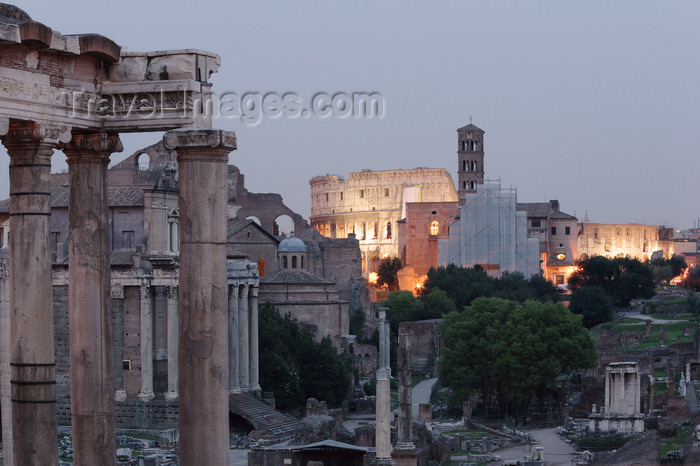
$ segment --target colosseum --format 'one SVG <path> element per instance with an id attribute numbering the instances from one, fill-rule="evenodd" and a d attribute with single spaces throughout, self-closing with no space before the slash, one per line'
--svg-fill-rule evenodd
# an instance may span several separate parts
<path id="1" fill-rule="evenodd" d="M 325 237 L 338 238 L 354 235 L 358 238 L 362 255 L 363 273 L 367 276 L 369 272 L 376 271 L 380 259 L 387 257 L 399 257 L 397 222 L 405 217 L 406 202 L 458 202 L 458 195 L 451 177 L 445 169 L 418 167 L 420 168 L 379 171 L 364 170 L 350 174 L 347 179 L 337 175 L 316 176 L 310 180 L 311 192 L 311 226 Z"/>

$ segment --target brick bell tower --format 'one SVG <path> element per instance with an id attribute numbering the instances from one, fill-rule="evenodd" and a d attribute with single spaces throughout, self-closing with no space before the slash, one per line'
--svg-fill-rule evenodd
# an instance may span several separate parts
<path id="1" fill-rule="evenodd" d="M 464 205 L 464 201 L 466 193 L 472 193 L 476 191 L 476 184 L 483 184 L 484 178 L 484 148 L 483 143 L 484 131 L 471 123 L 471 116 L 470 123 L 463 127 L 457 129 L 458 135 L 458 192 L 460 205 Z"/>

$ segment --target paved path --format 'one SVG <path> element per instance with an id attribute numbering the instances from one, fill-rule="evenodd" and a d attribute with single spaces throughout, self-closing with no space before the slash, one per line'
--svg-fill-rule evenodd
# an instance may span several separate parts
<path id="1" fill-rule="evenodd" d="M 522 460 L 526 456 L 530 456 L 534 451 L 534 447 L 539 446 L 543 447 L 543 452 L 545 463 L 549 465 L 571 465 L 570 455 L 574 450 L 572 446 L 562 440 L 556 432 L 556 428 L 549 428 L 526 431 L 535 438 L 536 442 L 534 445 L 522 445 L 500 450 L 493 453 L 500 456 L 501 460 L 500 464 L 508 460 Z"/>
<path id="2" fill-rule="evenodd" d="M 419 408 L 419 404 L 430 402 L 430 397 L 433 386 L 437 381 L 437 378 L 433 378 L 422 381 L 412 388 L 411 397 L 412 395 L 412 412 L 413 420 L 418 420 Z"/>
<path id="3" fill-rule="evenodd" d="M 629 311 L 622 313 L 625 317 L 638 319 L 643 320 L 650 320 L 654 324 L 665 324 L 670 323 L 685 322 L 685 320 L 660 319 L 655 318 L 650 315 L 646 314 L 642 314 L 640 310 L 635 310 Z M 623 325 L 635 325 L 633 324 L 620 324 Z"/>
<path id="4" fill-rule="evenodd" d="M 501 460 L 495 464 L 502 465 L 506 461 L 518 460 L 522 462 L 525 457 L 531 457 L 535 450 L 535 447 L 543 447 L 543 452 L 545 464 L 550 465 L 564 465 L 568 466 L 571 464 L 570 455 L 574 450 L 572 446 L 562 440 L 556 432 L 556 428 L 549 428 L 545 429 L 529 430 L 527 432 L 535 438 L 536 443 L 532 445 L 528 444 L 520 445 L 492 452 L 496 455 L 500 456 Z M 456 462 L 462 460 L 466 461 L 467 456 L 453 456 L 451 459 Z"/>

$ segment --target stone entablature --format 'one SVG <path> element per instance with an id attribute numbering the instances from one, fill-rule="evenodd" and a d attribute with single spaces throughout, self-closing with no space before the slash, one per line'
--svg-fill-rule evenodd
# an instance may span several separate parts
<path id="1" fill-rule="evenodd" d="M 58 135 L 66 135 L 69 140 L 71 129 L 97 129 L 122 132 L 164 130 L 188 126 L 211 127 L 211 115 L 204 115 L 198 110 L 212 98 L 208 78 L 220 67 L 220 57 L 215 53 L 194 49 L 187 49 L 152 52 L 128 52 L 106 37 L 97 34 L 63 35 L 33 20 L 21 10 L 11 12 L 6 5 L 0 11 L 0 40 L 3 44 L 0 56 L 0 98 L 4 100 L 0 112 L 0 132 L 7 127 L 10 118 L 34 121 L 40 124 L 47 138 L 68 142 Z"/>

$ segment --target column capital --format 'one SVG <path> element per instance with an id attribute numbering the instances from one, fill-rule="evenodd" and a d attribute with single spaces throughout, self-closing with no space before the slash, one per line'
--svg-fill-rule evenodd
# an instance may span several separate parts
<path id="1" fill-rule="evenodd" d="M 59 140 L 45 137 L 46 133 L 46 126 L 42 127 L 39 123 L 29 121 L 6 123 L 0 118 L 0 136 L 2 136 L 3 145 L 7 148 L 8 153 L 11 157 L 23 154 L 29 149 L 35 152 L 37 148 L 41 150 L 43 156 L 50 157 Z"/>
<path id="2" fill-rule="evenodd" d="M 178 287 L 176 286 L 168 286 L 167 289 L 167 296 L 169 300 L 177 300 L 178 298 Z"/>
<path id="3" fill-rule="evenodd" d="M 240 294 L 240 298 L 247 298 L 248 296 L 249 290 L 249 286 L 244 284 L 244 285 L 241 286 Z"/>
<path id="4" fill-rule="evenodd" d="M 239 296 L 239 286 L 236 282 L 235 284 L 229 286 L 229 298 L 233 299 L 237 299 Z"/>
<path id="5" fill-rule="evenodd" d="M 69 159 L 73 156 L 78 155 L 88 155 L 93 158 L 96 154 L 104 154 L 108 155 L 114 152 L 120 152 L 124 149 L 117 133 L 113 133 L 90 131 L 74 131 L 70 140 L 63 145 L 63 149 Z"/>
<path id="6" fill-rule="evenodd" d="M 111 287 L 111 298 L 114 299 L 124 299 L 124 286 L 119 284 L 117 284 Z"/>
<path id="7" fill-rule="evenodd" d="M 223 149 L 228 151 L 237 150 L 237 141 L 235 132 L 208 128 L 210 129 L 179 129 L 168 131 L 163 137 L 163 143 L 166 149 L 176 150 L 189 149 Z"/>

